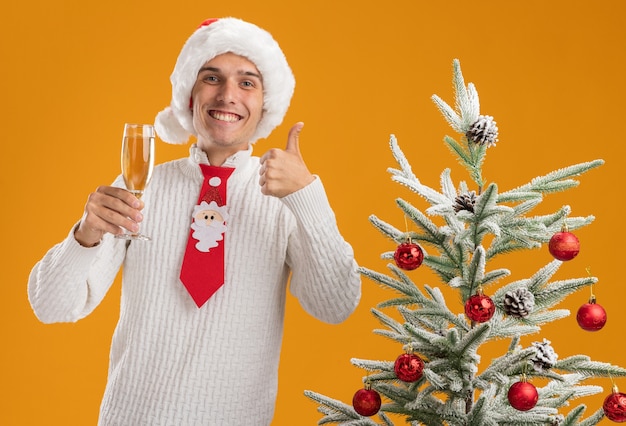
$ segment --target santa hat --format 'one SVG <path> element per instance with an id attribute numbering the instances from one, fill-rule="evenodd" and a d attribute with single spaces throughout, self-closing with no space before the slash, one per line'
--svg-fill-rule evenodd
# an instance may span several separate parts
<path id="1" fill-rule="evenodd" d="M 214 200 L 218 206 L 223 206 L 224 204 L 223 200 L 219 192 L 218 187 L 221 183 L 221 178 L 217 177 L 212 177 L 208 182 L 208 187 L 206 191 L 201 200 L 209 203 Z"/>
<path id="2" fill-rule="evenodd" d="M 206 62 L 221 54 L 229 52 L 245 57 L 255 64 L 263 79 L 264 96 L 263 115 L 250 142 L 266 137 L 281 123 L 288 108 L 295 86 L 295 79 L 283 53 L 278 44 L 269 33 L 253 24 L 231 17 L 207 20 L 189 37 L 181 51 L 170 79 L 172 86 L 172 99 L 170 105 L 156 115 L 155 129 L 160 139 L 168 143 L 185 144 L 191 135 L 196 135 L 190 107 L 191 92 L 200 69 Z"/>

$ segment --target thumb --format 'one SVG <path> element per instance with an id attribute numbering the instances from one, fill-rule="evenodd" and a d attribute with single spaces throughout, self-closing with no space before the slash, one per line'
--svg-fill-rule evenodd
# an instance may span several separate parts
<path id="1" fill-rule="evenodd" d="M 298 122 L 291 128 L 288 135 L 288 139 L 285 151 L 296 154 L 300 155 L 299 146 L 299 135 L 304 125 L 302 122 Z"/>

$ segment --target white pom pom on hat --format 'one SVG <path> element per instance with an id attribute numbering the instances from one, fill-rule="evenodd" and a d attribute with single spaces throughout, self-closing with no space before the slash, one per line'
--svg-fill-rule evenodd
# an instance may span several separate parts
<path id="1" fill-rule="evenodd" d="M 182 49 L 170 78 L 172 86 L 172 99 L 170 105 L 156 115 L 155 122 L 155 129 L 160 139 L 168 143 L 185 144 L 191 135 L 196 135 L 190 107 L 191 92 L 196 80 L 198 72 L 205 63 L 218 55 L 229 52 L 243 56 L 255 64 L 263 79 L 264 95 L 263 115 L 250 142 L 267 137 L 282 121 L 288 109 L 295 86 L 295 79 L 284 55 L 278 44 L 268 32 L 255 25 L 236 18 L 228 17 L 205 20 L 188 39 Z"/>

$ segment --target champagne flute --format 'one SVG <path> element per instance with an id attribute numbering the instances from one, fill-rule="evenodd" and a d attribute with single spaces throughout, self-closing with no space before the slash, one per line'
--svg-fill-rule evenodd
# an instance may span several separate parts
<path id="1" fill-rule="evenodd" d="M 137 124 L 125 123 L 124 128 L 121 155 L 121 167 L 122 173 L 127 190 L 140 199 L 151 177 L 154 165 L 154 144 L 155 132 L 153 126 L 148 124 Z M 150 237 L 144 235 L 139 233 L 131 233 L 126 231 L 122 234 L 116 235 L 117 238 L 136 240 L 150 240 Z"/>

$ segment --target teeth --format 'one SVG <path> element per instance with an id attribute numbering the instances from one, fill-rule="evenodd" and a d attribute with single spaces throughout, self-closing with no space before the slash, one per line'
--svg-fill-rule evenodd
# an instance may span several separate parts
<path id="1" fill-rule="evenodd" d="M 239 115 L 236 114 L 217 111 L 212 110 L 210 113 L 211 117 L 221 121 L 231 122 L 235 122 L 239 120 L 240 119 Z"/>

